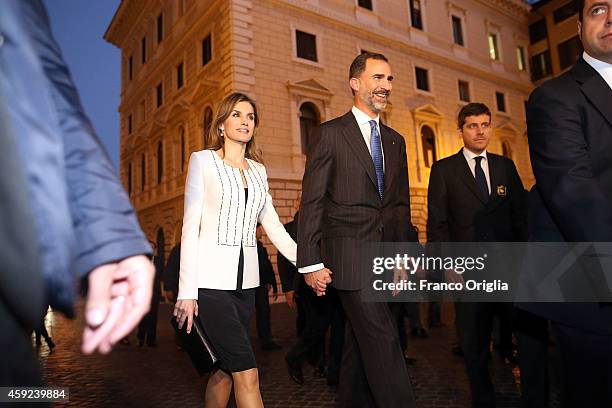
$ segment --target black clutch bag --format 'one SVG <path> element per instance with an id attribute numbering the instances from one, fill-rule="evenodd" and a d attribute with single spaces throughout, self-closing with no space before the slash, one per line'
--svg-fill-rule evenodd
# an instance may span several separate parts
<path id="1" fill-rule="evenodd" d="M 182 329 L 178 329 L 178 322 L 175 316 L 172 316 L 170 323 L 179 337 L 181 345 L 188 354 L 193 365 L 201 377 L 212 371 L 218 363 L 218 358 L 212 347 L 212 345 L 205 333 L 200 321 L 196 316 L 194 316 L 191 333 L 187 333 L 185 321 Z"/>

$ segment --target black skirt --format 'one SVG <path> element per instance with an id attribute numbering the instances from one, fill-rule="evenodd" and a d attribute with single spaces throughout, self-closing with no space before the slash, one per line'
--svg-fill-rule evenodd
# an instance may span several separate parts
<path id="1" fill-rule="evenodd" d="M 256 367 L 255 357 L 248 335 L 250 320 L 254 310 L 255 298 L 255 289 L 245 289 L 240 291 L 230 290 L 221 290 L 200 288 L 198 294 L 198 306 L 199 310 L 198 317 L 219 359 L 219 368 L 228 373 L 244 371 Z"/>

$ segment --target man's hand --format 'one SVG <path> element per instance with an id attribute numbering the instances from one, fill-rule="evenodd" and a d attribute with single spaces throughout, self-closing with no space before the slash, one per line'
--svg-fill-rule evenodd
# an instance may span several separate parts
<path id="1" fill-rule="evenodd" d="M 326 289 L 327 285 L 331 283 L 332 279 L 331 277 L 332 271 L 327 268 L 322 268 L 322 269 L 312 272 L 304 274 L 304 278 L 307 285 L 313 289 L 318 296 L 324 296 Z"/>
<path id="2" fill-rule="evenodd" d="M 396 286 L 399 282 L 403 281 L 408 280 L 408 275 L 404 268 L 395 268 L 394 271 L 393 281 Z M 400 291 L 398 289 L 394 289 L 392 292 L 392 296 L 396 296 Z"/>
<path id="3" fill-rule="evenodd" d="M 133 328 L 137 325 L 145 314 L 149 311 L 153 287 L 153 281 L 155 270 L 150 260 L 145 255 L 137 255 L 125 259 L 117 263 L 111 263 L 100 266 L 91 271 L 88 278 L 89 282 L 89 288 L 86 305 L 85 318 L 86 325 L 83 334 L 82 352 L 88 354 L 97 351 L 103 354 L 108 353 L 116 343 L 130 333 Z"/>
<path id="4" fill-rule="evenodd" d="M 445 278 L 446 282 L 451 283 L 459 283 L 463 285 L 464 283 L 464 279 L 462 275 L 457 273 L 454 270 L 450 269 L 446 269 L 444 273 Z"/>
<path id="5" fill-rule="evenodd" d="M 287 304 L 289 308 L 293 309 L 296 307 L 295 298 L 295 291 L 291 290 L 286 292 L 285 291 L 285 296 Z"/>
<path id="6" fill-rule="evenodd" d="M 273 284 L 267 283 L 265 287 L 269 296 L 270 291 L 276 288 L 271 285 Z M 278 291 L 273 291 L 273 299 L 275 302 L 278 298 Z"/>

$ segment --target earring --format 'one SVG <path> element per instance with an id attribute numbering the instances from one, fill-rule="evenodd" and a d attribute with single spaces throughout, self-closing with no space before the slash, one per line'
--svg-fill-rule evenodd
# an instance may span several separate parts
<path id="1" fill-rule="evenodd" d="M 224 137 L 224 129 L 221 129 L 220 127 L 219 132 L 221 137 Z"/>

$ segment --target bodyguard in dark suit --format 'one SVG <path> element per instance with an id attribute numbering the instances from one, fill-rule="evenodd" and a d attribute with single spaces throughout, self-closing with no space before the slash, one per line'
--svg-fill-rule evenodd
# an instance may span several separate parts
<path id="1" fill-rule="evenodd" d="M 527 237 L 526 204 L 524 189 L 512 160 L 486 151 L 491 135 L 491 112 L 485 104 L 471 103 L 462 108 L 458 116 L 458 128 L 465 146 L 454 155 L 436 162 L 431 170 L 428 192 L 428 242 L 516 242 L 525 241 Z M 512 303 L 477 303 L 455 302 L 456 321 L 471 389 L 472 407 L 495 407 L 495 392 L 488 372 L 487 363 L 492 321 L 495 314 L 500 315 L 502 324 L 510 325 L 512 317 Z M 506 344 L 501 348 L 511 354 L 511 336 L 505 335 Z M 449 279 L 463 279 L 449 270 Z"/>
<path id="2" fill-rule="evenodd" d="M 256 288 L 255 293 L 256 324 L 258 339 L 262 350 L 270 350 L 279 349 L 281 346 L 273 341 L 271 327 L 271 312 L 269 302 L 269 293 L 272 288 L 275 301 L 278 296 L 278 288 L 273 268 L 267 250 L 261 241 L 261 228 L 257 228 L 257 245 L 259 269 L 260 285 Z"/>
<path id="3" fill-rule="evenodd" d="M 303 277 L 291 263 L 279 253 L 277 262 L 283 290 L 286 294 L 293 292 L 287 301 L 290 307 L 296 307 L 304 316 L 304 328 L 296 343 L 291 348 L 286 355 L 290 378 L 298 384 L 304 384 L 302 369 L 303 363 L 306 359 L 315 366 L 315 375 L 321 376 L 326 375 L 328 386 L 338 385 L 344 337 L 345 322 L 337 292 L 334 288 L 327 288 L 326 296 L 317 296 L 306 284 Z M 285 224 L 285 228 L 292 238 L 297 239 L 297 224 L 296 220 L 300 213 L 296 213 L 292 222 Z M 326 335 L 329 328 L 329 355 L 326 357 Z M 325 374 L 325 365 L 327 369 Z"/>
<path id="4" fill-rule="evenodd" d="M 360 262 L 361 245 L 366 242 L 395 241 L 416 241 L 416 234 L 410 222 L 410 200 L 405 142 L 402 136 L 379 121 L 379 114 L 385 109 L 392 86 L 391 68 L 384 56 L 380 54 L 364 53 L 354 59 L 349 72 L 350 86 L 354 96 L 353 109 L 342 116 L 321 125 L 318 140 L 308 154 L 303 186 L 298 235 L 298 266 L 308 285 L 322 295 L 329 282 L 337 289 L 347 320 L 347 327 L 341 368 L 338 401 L 342 407 L 413 407 L 415 402 L 393 319 L 387 303 L 366 303 L 361 301 L 361 291 L 365 282 L 361 277 Z"/>
<path id="5" fill-rule="evenodd" d="M 579 32 L 585 53 L 570 71 L 543 84 L 531 94 L 527 108 L 527 125 L 532 167 L 536 180 L 536 187 L 530 194 L 530 211 L 538 215 L 538 223 L 530 227 L 530 241 L 592 242 L 612 242 L 612 0 L 588 0 L 579 2 Z M 612 304 L 595 303 L 545 303 L 521 305 L 533 313 L 551 320 L 561 352 L 564 401 L 567 407 L 612 407 Z M 592 267 L 585 272 L 594 272 Z"/>

